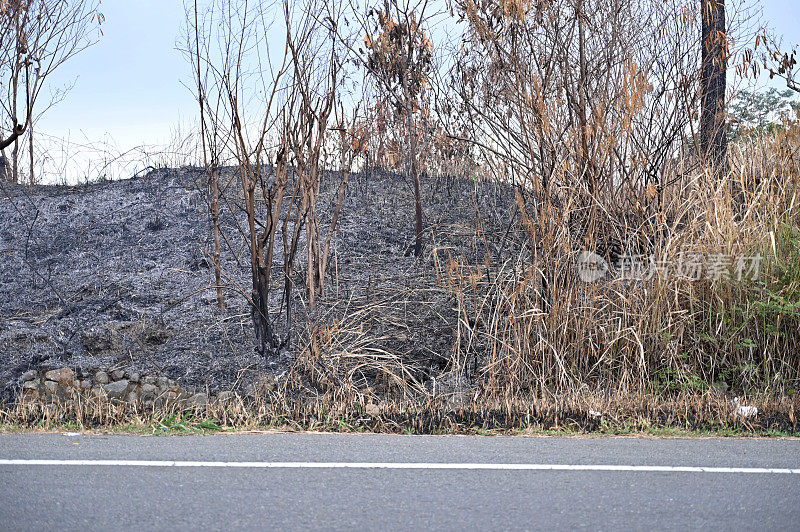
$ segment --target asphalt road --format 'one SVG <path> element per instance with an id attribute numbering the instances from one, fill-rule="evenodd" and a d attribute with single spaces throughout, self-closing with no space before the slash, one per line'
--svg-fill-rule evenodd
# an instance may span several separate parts
<path id="1" fill-rule="evenodd" d="M 177 437 L 46 435 L 0 435 L 0 530 L 97 530 L 284 529 L 550 529 L 555 528 L 628 529 L 747 529 L 800 530 L 800 440 L 672 439 L 592 439 L 294 434 L 256 434 Z M 41 465 L 33 460 L 59 460 L 58 465 Z M 699 468 L 741 468 L 732 473 Z M 640 466 L 673 466 L 662 471 Z M 782 469 L 771 473 L 751 468 Z M 615 470 L 614 465 L 635 466 Z"/>

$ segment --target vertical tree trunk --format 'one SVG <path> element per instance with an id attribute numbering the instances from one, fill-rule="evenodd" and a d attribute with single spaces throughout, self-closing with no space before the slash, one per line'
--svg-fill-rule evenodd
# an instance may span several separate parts
<path id="1" fill-rule="evenodd" d="M 12 124 L 15 128 L 18 124 L 17 111 L 17 103 L 18 89 L 20 36 L 19 23 L 19 10 L 15 10 L 14 15 L 16 39 L 16 48 L 14 57 L 13 72 L 11 81 L 12 97 L 11 108 L 12 120 Z M 18 183 L 18 170 L 17 166 L 18 158 L 18 139 L 15 138 L 13 147 L 11 151 L 11 172 L 9 180 L 13 183 Z"/>
<path id="2" fill-rule="evenodd" d="M 32 186 L 36 184 L 35 174 L 34 149 L 34 142 L 33 137 L 34 131 L 32 122 L 29 127 L 29 139 L 30 171 L 30 185 Z"/>
<path id="3" fill-rule="evenodd" d="M 413 124 L 412 122 L 411 139 L 411 175 L 414 185 L 415 207 L 415 257 L 420 257 L 422 253 L 422 234 L 423 230 L 420 183 L 416 149 L 417 151 L 416 133 L 413 129 Z"/>
<path id="4" fill-rule="evenodd" d="M 245 162 L 240 167 L 245 207 L 248 220 L 250 252 L 251 256 L 252 292 L 252 302 L 251 315 L 254 327 L 257 348 L 261 354 L 266 354 L 278 344 L 270 321 L 269 308 L 269 265 L 264 263 L 263 247 L 258 237 L 255 225 L 255 184 L 258 179 L 249 168 L 249 163 Z"/>
<path id="5" fill-rule="evenodd" d="M 14 146 L 12 150 L 12 182 L 16 184 L 19 183 L 19 137 L 14 142 Z"/>
<path id="6" fill-rule="evenodd" d="M 219 206 L 219 172 L 215 165 L 212 172 L 210 185 L 212 190 L 211 210 L 213 227 L 214 243 L 214 248 L 213 257 L 216 289 L 218 308 L 225 309 L 225 303 L 221 281 L 221 252 Z"/>
<path id="7" fill-rule="evenodd" d="M 413 103 L 410 98 L 406 80 L 404 76 L 403 87 L 403 94 L 405 102 L 405 109 L 407 116 L 407 123 L 409 139 L 408 144 L 408 157 L 410 172 L 414 188 L 415 214 L 415 238 L 414 251 L 415 257 L 420 257 L 422 253 L 422 235 L 423 229 L 421 200 L 420 181 L 417 157 L 417 140 L 413 112 Z"/>
<path id="8" fill-rule="evenodd" d="M 581 178 L 586 182 L 590 194 L 594 197 L 596 190 L 594 173 L 590 172 L 589 163 L 588 119 L 587 102 L 588 91 L 586 86 L 588 77 L 587 71 L 585 25 L 583 0 L 579 0 L 576 12 L 578 27 L 579 62 L 578 99 L 579 104 L 578 114 L 580 151 L 579 162 L 579 170 Z"/>
<path id="9" fill-rule="evenodd" d="M 331 243 L 335 234 L 339 217 L 345 196 L 345 194 L 352 168 L 353 160 L 357 150 L 353 146 L 348 147 L 347 131 L 343 129 L 340 133 L 341 138 L 340 169 L 341 181 L 338 189 L 337 200 L 328 232 L 321 253 L 321 280 L 323 280 L 327 269 L 328 262 Z M 323 283 L 320 288 L 324 288 Z M 324 291 L 320 293 L 324 296 Z"/>
<path id="10" fill-rule="evenodd" d="M 727 48 L 725 8 L 725 0 L 701 0 L 702 36 L 701 34 L 702 57 L 700 88 L 701 92 L 700 144 L 702 154 L 717 173 L 727 170 L 727 140 L 725 128 L 725 108 Z"/>
<path id="11" fill-rule="evenodd" d="M 303 192 L 308 195 L 308 201 L 309 205 L 306 217 L 306 231 L 307 239 L 306 243 L 307 251 L 307 279 L 308 299 L 309 309 L 316 309 L 316 298 L 317 284 L 316 286 L 318 264 L 316 260 L 315 254 L 317 230 L 314 209 L 314 201 L 311 190 L 308 190 Z"/>
<path id="12" fill-rule="evenodd" d="M 34 150 L 34 140 L 33 117 L 31 114 L 29 117 L 28 131 L 29 139 L 29 150 L 30 168 L 29 183 L 32 187 L 35 183 Z M 30 84 L 30 65 L 29 61 L 26 65 L 26 98 L 27 104 L 30 108 L 31 103 Z"/>
<path id="13" fill-rule="evenodd" d="M 269 317 L 269 292 L 268 267 L 257 264 L 253 275 L 254 279 L 254 288 L 252 292 L 253 304 L 251 311 L 254 327 L 257 347 L 261 355 L 267 355 L 278 345 L 276 339 Z"/>
<path id="14" fill-rule="evenodd" d="M 11 181 L 11 176 L 9 172 L 8 164 L 8 160 L 5 154 L 5 149 L 0 150 L 0 182 Z"/>
<path id="15" fill-rule="evenodd" d="M 207 152 L 205 118 L 205 101 L 201 73 L 201 64 L 197 0 L 194 5 L 195 38 L 197 69 L 196 69 L 198 88 L 198 99 L 200 111 L 201 135 L 205 170 L 209 179 L 209 186 L 211 190 L 211 211 L 213 228 L 214 244 L 213 260 L 214 264 L 215 280 L 218 308 L 225 309 L 225 304 L 221 281 L 221 254 L 219 208 L 219 171 L 217 164 L 216 154 L 212 154 L 212 164 L 210 169 Z"/>
<path id="16" fill-rule="evenodd" d="M 11 151 L 11 174 L 10 181 L 15 184 L 19 183 L 18 174 L 19 150 L 19 137 L 17 136 L 14 140 L 13 147 Z M 12 121 L 15 126 L 18 124 L 17 114 L 16 110 L 17 104 L 18 76 L 15 75 L 12 82 L 13 86 L 12 109 Z"/>

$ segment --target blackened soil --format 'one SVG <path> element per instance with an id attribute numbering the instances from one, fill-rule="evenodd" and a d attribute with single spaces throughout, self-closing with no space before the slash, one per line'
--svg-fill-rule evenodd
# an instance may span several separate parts
<path id="1" fill-rule="evenodd" d="M 434 276 L 434 249 L 481 264 L 488 252 L 496 261 L 508 252 L 508 229 L 513 223 L 513 193 L 509 187 L 466 180 L 426 179 L 423 184 L 426 242 L 424 257 L 416 260 L 410 252 L 413 241 L 413 202 L 410 184 L 401 175 L 359 174 L 351 178 L 332 252 L 326 296 L 315 313 L 306 312 L 304 288 L 299 283 L 294 292 L 296 341 L 280 356 L 263 357 L 255 351 L 248 299 L 250 274 L 246 243 L 240 232 L 244 219 L 232 184 L 223 208 L 224 241 L 222 263 L 227 309 L 217 308 L 211 259 L 212 234 L 203 173 L 195 168 L 158 170 L 142 178 L 72 187 L 1 185 L 0 196 L 0 403 L 19 392 L 21 374 L 29 369 L 67 366 L 85 370 L 119 367 L 168 376 L 192 387 L 230 388 L 263 374 L 281 371 L 303 346 L 301 331 L 313 320 L 329 320 L 381 296 L 403 310 L 384 320 L 385 326 L 368 333 L 387 339 L 386 348 L 396 350 L 421 366 L 435 366 L 451 346 L 452 329 L 457 319 L 446 296 L 420 292 Z M 323 185 L 318 211 L 323 237 L 327 231 L 339 177 L 332 173 Z M 298 261 L 298 282 L 302 284 L 305 251 L 303 239 Z M 282 262 L 280 241 L 276 263 Z M 281 305 L 276 289 L 275 308 Z"/>

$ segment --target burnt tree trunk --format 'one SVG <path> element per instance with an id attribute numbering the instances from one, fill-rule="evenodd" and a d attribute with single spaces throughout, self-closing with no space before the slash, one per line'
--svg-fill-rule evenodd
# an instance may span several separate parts
<path id="1" fill-rule="evenodd" d="M 403 94 L 405 102 L 405 111 L 407 116 L 408 140 L 408 165 L 414 189 L 415 219 L 415 227 L 414 256 L 419 258 L 422 254 L 423 244 L 423 227 L 419 167 L 417 157 L 418 144 L 413 114 L 414 111 L 407 83 L 404 76 L 403 87 Z"/>
<path id="2" fill-rule="evenodd" d="M 423 242 L 423 229 L 420 182 L 419 171 L 416 156 L 416 134 L 412 130 L 411 135 L 411 148 L 412 152 L 411 159 L 411 175 L 413 182 L 414 190 L 415 212 L 415 231 L 414 254 L 416 258 L 422 256 Z"/>
<path id="3" fill-rule="evenodd" d="M 215 164 L 210 177 L 209 185 L 211 189 L 211 210 L 214 242 L 213 261 L 217 299 L 218 308 L 222 309 L 226 309 L 221 278 L 221 237 L 219 207 L 220 190 L 219 189 L 219 171 Z"/>
<path id="4" fill-rule="evenodd" d="M 716 172 L 724 172 L 727 167 L 727 140 L 725 128 L 725 108 L 727 49 L 725 6 L 725 0 L 701 0 L 701 11 L 702 27 L 701 34 L 702 59 L 700 84 L 701 104 L 700 131 L 700 144 L 702 155 Z"/>
<path id="5" fill-rule="evenodd" d="M 269 283 L 268 266 L 263 266 L 258 264 L 254 273 L 254 284 L 252 294 L 253 304 L 251 311 L 254 327 L 257 347 L 261 355 L 266 355 L 272 352 L 279 345 L 270 320 L 269 307 Z"/>

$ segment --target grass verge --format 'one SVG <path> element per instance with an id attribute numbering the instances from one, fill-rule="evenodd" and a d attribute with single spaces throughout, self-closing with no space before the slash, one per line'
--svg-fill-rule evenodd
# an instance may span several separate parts
<path id="1" fill-rule="evenodd" d="M 625 399 L 587 394 L 557 398 L 536 398 L 503 402 L 479 399 L 458 403 L 445 399 L 375 403 L 354 398 L 349 400 L 328 396 L 288 399 L 285 391 L 265 389 L 263 393 L 249 398 L 234 396 L 228 400 L 198 407 L 175 401 L 146 409 L 102 397 L 79 397 L 61 403 L 21 402 L 0 411 L 0 433 L 36 431 L 84 431 L 108 433 L 163 435 L 185 435 L 245 431 L 304 431 L 350 433 L 426 434 L 454 435 L 603 436 L 635 435 L 665 437 L 736 437 L 749 436 L 772 437 L 800 437 L 797 413 L 800 409 L 797 398 L 769 397 L 751 398 L 749 402 L 759 408 L 758 416 L 746 419 L 738 416 L 727 398 L 715 393 L 677 395 L 672 397 L 654 396 L 633 396 Z"/>

